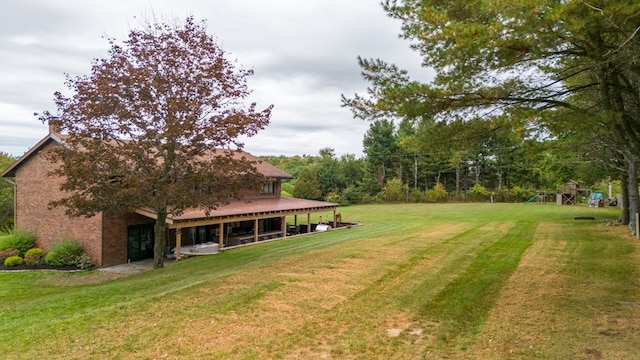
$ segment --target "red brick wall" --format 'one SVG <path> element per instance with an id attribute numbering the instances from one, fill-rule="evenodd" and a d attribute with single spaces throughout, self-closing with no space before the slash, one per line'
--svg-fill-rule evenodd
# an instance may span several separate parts
<path id="1" fill-rule="evenodd" d="M 50 250 L 55 243 L 66 238 L 72 238 L 80 242 L 84 249 L 91 258 L 94 265 L 101 266 L 102 252 L 101 238 L 102 222 L 102 216 L 98 215 L 90 218 L 70 218 L 65 215 L 63 208 L 49 209 L 48 203 L 52 200 L 62 197 L 63 193 L 58 189 L 63 179 L 47 176 L 53 165 L 48 162 L 41 151 L 35 154 L 17 169 L 15 180 L 16 186 L 15 190 L 16 210 L 15 219 L 17 228 L 28 230 L 35 233 L 37 246 L 42 248 L 46 251 Z M 47 145 L 44 150 L 54 145 Z"/>
<path id="2" fill-rule="evenodd" d="M 63 179 L 47 176 L 54 165 L 48 162 L 42 153 L 52 146 L 58 146 L 49 144 L 41 151 L 35 154 L 16 170 L 15 187 L 16 210 L 15 217 L 16 227 L 34 232 L 37 239 L 35 243 L 46 251 L 50 250 L 55 243 L 66 238 L 71 238 L 80 242 L 84 249 L 91 258 L 94 265 L 101 266 L 108 266 L 127 262 L 127 225 L 152 224 L 153 220 L 138 214 L 130 214 L 123 216 L 109 217 L 99 214 L 90 218 L 70 218 L 65 215 L 63 208 L 49 209 L 48 203 L 52 200 L 60 198 L 64 195 L 58 188 Z M 252 192 L 245 193 L 246 198 L 280 197 L 281 185 L 279 180 L 275 180 L 273 194 L 264 194 Z M 175 232 L 172 232 L 169 241 L 175 243 Z"/>
<path id="3" fill-rule="evenodd" d="M 103 223 L 103 249 L 102 266 L 108 266 L 126 263 L 128 260 L 128 235 L 127 230 L 129 225 L 140 225 L 154 223 L 154 220 L 138 214 L 133 213 L 120 216 L 105 216 Z"/>

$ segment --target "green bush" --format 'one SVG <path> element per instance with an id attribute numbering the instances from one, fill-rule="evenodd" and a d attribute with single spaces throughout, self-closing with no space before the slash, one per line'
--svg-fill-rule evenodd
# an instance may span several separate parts
<path id="1" fill-rule="evenodd" d="M 25 254 L 24 258 L 24 262 L 27 266 L 32 267 L 36 267 L 44 264 L 44 252 L 42 249 L 38 248 L 33 248 L 28 251 Z"/>
<path id="2" fill-rule="evenodd" d="M 37 248 L 32 248 L 25 253 L 25 257 L 36 256 L 44 257 L 44 251 L 40 248 L 35 247 Z"/>
<path id="3" fill-rule="evenodd" d="M 341 198 L 343 202 L 341 205 L 348 204 L 358 204 L 367 203 L 372 201 L 371 197 L 365 192 L 360 189 L 352 185 L 343 190 L 342 193 Z"/>
<path id="4" fill-rule="evenodd" d="M 290 181 L 288 182 L 283 182 L 281 185 L 281 195 L 284 196 L 291 197 L 291 194 L 293 194 L 295 183 L 294 183 Z"/>
<path id="5" fill-rule="evenodd" d="M 325 201 L 327 202 L 340 203 L 341 199 L 340 200 L 340 195 L 335 192 L 329 192 L 325 197 Z"/>
<path id="6" fill-rule="evenodd" d="M 427 201 L 432 202 L 443 202 L 447 201 L 447 198 L 448 194 L 443 184 L 441 183 L 437 183 L 432 190 L 428 190 L 427 193 Z"/>
<path id="7" fill-rule="evenodd" d="M 82 253 L 81 255 L 76 258 L 76 262 L 75 263 L 76 267 L 83 270 L 87 270 L 91 268 L 93 265 L 91 261 L 91 258 L 86 253 Z"/>
<path id="8" fill-rule="evenodd" d="M 387 181 L 384 187 L 381 195 L 385 202 L 405 202 L 407 199 L 408 189 L 408 185 L 403 183 L 401 179 L 396 178 L 392 178 Z"/>
<path id="9" fill-rule="evenodd" d="M 34 247 L 35 241 L 35 235 L 29 232 L 23 230 L 15 229 L 11 229 L 13 230 L 6 231 L 0 234 L 0 251 L 10 249 L 15 249 L 19 250 L 19 255 L 24 256 L 26 252 L 30 249 Z"/>
<path id="10" fill-rule="evenodd" d="M 498 202 L 510 202 L 511 196 L 510 190 L 505 188 L 501 188 L 496 190 L 495 195 L 496 193 L 496 197 L 495 201 Z"/>
<path id="11" fill-rule="evenodd" d="M 482 202 L 487 200 L 489 196 L 489 191 L 483 186 L 479 184 L 474 184 L 469 190 L 469 199 L 473 202 Z"/>
<path id="12" fill-rule="evenodd" d="M 43 256 L 40 256 L 35 255 L 31 256 L 25 256 L 24 260 L 24 264 L 30 267 L 37 267 L 44 264 L 45 262 Z"/>
<path id="13" fill-rule="evenodd" d="M 50 265 L 57 266 L 76 266 L 77 260 L 84 252 L 80 244 L 76 241 L 71 239 L 67 239 L 60 242 L 53 247 L 50 251 L 45 258 L 45 262 Z"/>
<path id="14" fill-rule="evenodd" d="M 4 263 L 5 260 L 10 257 L 15 256 L 19 256 L 19 251 L 16 249 L 5 249 L 7 250 L 0 251 L 0 263 Z"/>
<path id="15" fill-rule="evenodd" d="M 511 199 L 510 197 L 510 202 L 523 202 L 527 200 L 536 193 L 535 191 L 524 189 L 518 186 L 515 186 L 510 189 Z"/>
<path id="16" fill-rule="evenodd" d="M 417 189 L 413 189 L 411 192 L 410 197 L 410 202 L 415 203 L 419 203 L 426 202 L 427 198 L 426 193 Z"/>
<path id="17" fill-rule="evenodd" d="M 19 256 L 10 256 L 4 261 L 4 265 L 8 267 L 10 267 L 22 265 L 23 261 L 23 259 Z"/>

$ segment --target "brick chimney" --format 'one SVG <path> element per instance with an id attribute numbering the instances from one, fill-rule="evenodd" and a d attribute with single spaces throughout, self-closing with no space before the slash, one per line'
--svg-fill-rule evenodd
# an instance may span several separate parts
<path id="1" fill-rule="evenodd" d="M 51 119 L 48 122 L 48 126 L 49 134 L 58 137 L 60 137 L 61 133 L 60 132 L 59 126 L 54 119 L 53 123 Z"/>

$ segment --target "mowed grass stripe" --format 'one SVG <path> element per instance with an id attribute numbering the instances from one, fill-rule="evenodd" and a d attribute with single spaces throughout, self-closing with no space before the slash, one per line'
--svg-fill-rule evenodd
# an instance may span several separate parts
<path id="1" fill-rule="evenodd" d="M 408 233 L 398 236 L 402 241 L 393 236 L 387 242 L 383 252 L 368 253 L 375 259 L 375 268 L 368 269 L 358 276 L 363 278 L 348 280 L 360 286 L 365 285 L 360 291 L 345 295 L 344 301 L 328 307 L 323 311 L 316 311 L 318 304 L 322 303 L 322 293 L 317 294 L 317 301 L 301 305 L 312 318 L 301 325 L 294 334 L 297 351 L 294 357 L 343 356 L 356 353 L 364 356 L 412 359 L 419 354 L 398 339 L 387 336 L 389 328 L 400 326 L 404 337 L 411 337 L 408 333 L 424 324 L 409 324 L 410 320 L 402 320 L 404 325 L 394 325 L 395 319 L 402 319 L 407 301 L 397 301 L 401 297 L 410 298 L 414 289 L 428 283 L 432 294 L 437 293 L 444 285 L 470 265 L 474 258 L 468 254 L 477 253 L 507 234 L 515 222 L 496 222 L 470 228 L 471 224 L 452 224 L 445 230 L 424 231 L 420 234 Z M 261 345 L 274 347 L 275 338 L 270 338 Z M 385 242 L 372 239 L 378 246 Z M 324 304 L 333 303 L 328 296 Z M 290 345 L 282 347 L 284 352 Z"/>
<path id="2" fill-rule="evenodd" d="M 456 343 L 463 348 L 469 345 L 470 340 L 484 322 L 499 296 L 500 292 L 512 273 L 516 269 L 525 250 L 531 245 L 536 227 L 536 222 L 518 222 L 509 232 L 498 240 L 486 247 L 480 252 L 462 274 L 447 284 L 443 290 L 420 306 L 418 314 L 426 321 L 438 323 L 437 332 L 437 342 L 448 347 Z"/>
<path id="3" fill-rule="evenodd" d="M 509 280 L 475 343 L 470 350 L 479 359 L 507 358 L 584 359 L 637 359 L 640 346 L 640 285 L 638 241 L 627 234 L 624 228 L 582 224 L 571 227 L 541 221 L 537 231 L 533 246 L 526 252 L 520 266 Z"/>
<path id="4" fill-rule="evenodd" d="M 398 292 L 388 286 L 397 279 L 412 280 L 404 275 L 408 268 L 402 264 L 418 262 L 414 256 L 424 258 L 429 249 L 440 248 L 443 242 L 448 242 L 469 226 L 453 224 L 445 229 L 429 228 L 411 232 L 404 228 L 389 232 L 383 237 L 361 239 L 314 251 L 285 260 L 266 269 L 271 275 L 282 279 L 285 285 L 268 295 L 254 308 L 249 320 L 241 326 L 235 325 L 235 333 L 229 336 L 235 341 L 236 346 L 214 349 L 209 355 L 218 357 L 237 358 L 256 356 L 260 358 L 299 358 L 316 357 L 320 354 L 338 356 L 349 353 L 367 351 L 368 347 L 381 351 L 379 347 L 370 347 L 365 344 L 373 335 L 378 337 L 376 344 L 390 341 L 385 335 L 385 327 L 376 323 L 378 319 L 384 320 L 389 312 L 397 309 L 395 298 Z M 219 326 L 228 326 L 233 316 L 226 318 L 216 317 Z M 251 335 L 252 329 L 263 328 L 259 335 Z M 286 329 L 287 337 L 282 337 L 282 329 Z M 440 253 L 448 253 L 443 248 Z"/>
<path id="5" fill-rule="evenodd" d="M 419 313 L 426 302 L 433 297 L 450 282 L 466 270 L 480 251 L 504 236 L 516 224 L 512 222 L 491 222 L 469 228 L 444 241 L 439 245 L 425 250 L 419 253 L 407 265 L 414 263 L 418 265 L 415 269 L 403 269 L 403 272 L 398 274 L 410 287 L 401 290 L 399 300 L 400 308 L 407 308 L 414 313 Z"/>

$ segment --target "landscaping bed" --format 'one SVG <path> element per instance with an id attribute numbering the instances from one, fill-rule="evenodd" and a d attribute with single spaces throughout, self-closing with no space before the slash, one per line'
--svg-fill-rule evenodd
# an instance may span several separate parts
<path id="1" fill-rule="evenodd" d="M 0 271 L 65 271 L 84 270 L 79 268 L 76 266 L 71 265 L 61 266 L 57 266 L 46 264 L 35 266 L 29 266 L 25 264 L 18 265 L 14 266 L 5 266 L 4 264 L 0 264 Z"/>

